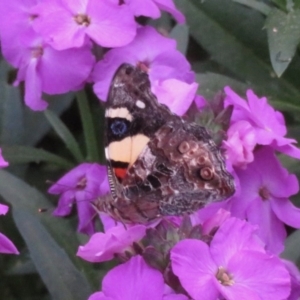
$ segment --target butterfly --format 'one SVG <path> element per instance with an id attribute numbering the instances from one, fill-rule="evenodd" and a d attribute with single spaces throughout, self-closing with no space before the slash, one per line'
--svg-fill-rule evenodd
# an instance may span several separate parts
<path id="1" fill-rule="evenodd" d="M 118 69 L 112 81 L 108 97 L 105 115 L 106 131 L 105 153 L 108 164 L 108 177 L 111 190 L 111 195 L 98 200 L 95 205 L 98 210 L 106 212 L 116 219 L 126 223 L 144 223 L 163 216 L 189 214 L 201 208 L 208 203 L 225 199 L 231 196 L 235 192 L 233 176 L 226 170 L 223 156 L 205 128 L 194 123 L 187 121 L 171 112 L 168 107 L 158 102 L 156 97 L 151 91 L 151 84 L 147 73 L 142 68 L 123 63 Z"/>

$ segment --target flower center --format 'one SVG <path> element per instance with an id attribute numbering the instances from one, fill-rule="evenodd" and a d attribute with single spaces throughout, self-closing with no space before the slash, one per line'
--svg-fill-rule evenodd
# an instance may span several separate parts
<path id="1" fill-rule="evenodd" d="M 265 187 L 261 187 L 259 191 L 259 194 L 263 201 L 264 200 L 268 200 L 270 198 L 270 194 L 267 188 Z"/>
<path id="2" fill-rule="evenodd" d="M 76 188 L 80 190 L 84 190 L 86 186 L 87 181 L 86 177 L 84 177 L 78 181 L 76 185 Z"/>
<path id="3" fill-rule="evenodd" d="M 36 19 L 37 17 L 38 19 L 38 15 L 37 14 L 33 14 L 29 16 L 29 20 L 32 21 Z"/>
<path id="4" fill-rule="evenodd" d="M 79 14 L 74 17 L 76 23 L 80 25 L 86 26 L 86 27 L 90 25 L 91 21 L 90 17 L 86 15 L 83 14 Z"/>
<path id="5" fill-rule="evenodd" d="M 32 47 L 31 54 L 33 58 L 38 58 L 42 56 L 43 54 L 43 48 L 42 46 L 38 46 L 33 48 Z"/>
<path id="6" fill-rule="evenodd" d="M 234 280 L 233 280 L 231 275 L 226 271 L 224 267 L 220 266 L 222 267 L 219 267 L 216 276 L 217 279 L 222 285 L 227 286 L 232 286 L 234 284 Z"/>

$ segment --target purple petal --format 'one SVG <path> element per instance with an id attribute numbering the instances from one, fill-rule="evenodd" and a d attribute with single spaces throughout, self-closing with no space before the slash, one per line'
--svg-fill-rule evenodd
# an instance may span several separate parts
<path id="1" fill-rule="evenodd" d="M 196 220 L 199 220 L 194 224 L 202 224 L 208 220 L 214 217 L 217 212 L 221 209 L 223 209 L 229 211 L 230 211 L 229 206 L 229 201 L 231 200 L 225 200 L 227 201 L 223 201 L 211 203 L 205 207 L 201 209 L 195 214 Z"/>
<path id="2" fill-rule="evenodd" d="M 149 17 L 154 19 L 159 18 L 161 14 L 159 9 L 153 0 L 142 0 L 144 1 L 136 0 L 128 0 L 124 2 L 130 7 L 135 16 L 144 16 Z"/>
<path id="3" fill-rule="evenodd" d="M 266 244 L 266 249 L 276 254 L 281 253 L 283 249 L 283 244 L 286 237 L 286 232 L 283 224 L 277 217 L 271 208 L 271 201 L 264 201 L 259 198 L 255 198 L 249 206 L 247 210 L 247 218 L 250 223 L 258 226 L 258 230 L 257 234 Z"/>
<path id="4" fill-rule="evenodd" d="M 183 14 L 178 10 L 176 8 L 172 0 L 154 0 L 157 4 L 160 9 L 168 12 L 175 18 L 178 23 L 183 23 L 185 22 L 185 18 Z"/>
<path id="5" fill-rule="evenodd" d="M 90 50 L 89 45 L 81 48 L 74 48 L 61 51 L 58 51 L 48 46 L 49 47 L 44 47 L 44 52 L 39 64 L 39 72 L 42 82 L 42 90 L 49 94 L 53 94 L 64 93 L 75 89 L 85 81 L 89 75 L 95 62 L 95 59 Z"/>
<path id="6" fill-rule="evenodd" d="M 0 168 L 4 168 L 8 166 L 9 165 L 7 161 L 3 158 L 2 153 L 1 147 L 0 149 Z"/>
<path id="7" fill-rule="evenodd" d="M 138 28 L 136 37 L 131 43 L 126 46 L 111 50 L 106 53 L 103 59 L 98 62 L 95 67 L 92 76 L 95 83 L 94 90 L 97 95 L 100 99 L 105 101 L 107 97 L 109 87 L 113 76 L 118 67 L 123 63 L 129 63 L 136 66 L 139 63 L 144 63 L 149 69 L 149 77 L 154 79 L 159 76 L 160 79 L 168 79 L 170 74 L 174 75 L 174 71 L 178 70 L 173 66 L 178 64 L 175 59 L 176 57 L 180 67 L 180 72 L 177 71 L 176 76 L 186 77 L 191 78 L 186 74 L 190 72 L 190 67 L 186 62 L 183 62 L 184 57 L 176 49 L 176 42 L 169 38 L 164 37 L 151 27 L 149 26 Z M 188 65 L 188 68 L 183 72 L 184 65 Z M 161 74 L 162 68 L 163 66 L 165 71 Z M 157 57 L 159 60 L 159 64 L 156 64 Z M 157 47 L 153 47 L 153 45 L 158 45 Z M 171 56 L 169 59 L 167 55 Z M 163 59 L 165 57 L 165 62 Z"/>
<path id="8" fill-rule="evenodd" d="M 42 82 L 37 70 L 38 59 L 32 59 L 29 63 L 26 71 L 25 86 L 25 102 L 27 106 L 33 110 L 38 111 L 44 110 L 48 107 L 48 103 L 41 98 L 42 92 Z"/>
<path id="9" fill-rule="evenodd" d="M 279 300 L 286 299 L 290 292 L 290 277 L 282 262 L 276 256 L 269 256 L 264 253 L 249 251 L 243 251 L 236 254 L 230 261 L 227 267 L 228 274 L 232 274 L 234 283 L 232 286 L 225 286 L 219 284 L 220 291 L 225 298 L 230 299 L 256 300 L 265 299 Z"/>
<path id="10" fill-rule="evenodd" d="M 245 167 L 249 163 L 251 163 L 254 159 L 253 151 L 256 144 L 256 140 L 255 131 L 250 123 L 246 121 L 240 121 L 233 123 L 230 127 L 227 132 L 227 141 L 224 141 L 225 148 L 228 149 L 226 153 L 228 158 L 232 164 L 241 168 Z"/>
<path id="11" fill-rule="evenodd" d="M 152 89 L 154 93 L 157 97 L 160 103 L 164 104 L 169 107 L 172 112 L 178 115 L 184 115 L 188 109 L 193 101 L 199 84 L 194 83 L 192 84 L 188 84 L 184 82 L 180 81 L 176 79 L 167 79 L 162 82 L 158 85 L 152 85 Z"/>
<path id="12" fill-rule="evenodd" d="M 298 192 L 299 188 L 297 179 L 295 175 L 290 175 L 286 169 L 282 167 L 278 160 L 275 156 L 274 152 L 271 147 L 262 147 L 255 152 L 255 162 L 247 167 L 252 168 L 258 173 L 260 173 L 263 179 L 263 183 L 261 187 L 266 186 L 270 194 L 276 197 L 288 197 Z M 261 168 L 262 165 L 265 168 Z M 251 177 L 251 182 L 253 179 Z"/>
<path id="13" fill-rule="evenodd" d="M 91 24 L 87 27 L 86 32 L 96 43 L 103 47 L 120 47 L 126 45 L 132 41 L 136 34 L 137 25 L 135 22 L 133 15 L 131 11 L 127 6 L 121 5 L 121 6 L 113 4 L 112 2 L 106 1 L 90 0 L 87 9 L 87 13 L 91 19 Z"/>
<path id="14" fill-rule="evenodd" d="M 83 163 L 78 166 L 74 168 L 67 173 L 48 189 L 48 193 L 53 194 L 59 194 L 66 191 L 71 189 L 72 188 L 76 188 L 77 182 L 85 176 L 87 171 L 91 168 L 92 164 L 90 163 Z"/>
<path id="15" fill-rule="evenodd" d="M 102 224 L 104 229 L 104 232 L 107 232 L 110 228 L 123 225 L 121 222 L 118 222 L 110 216 L 108 214 L 100 212 L 99 214 L 101 221 Z"/>
<path id="16" fill-rule="evenodd" d="M 74 201 L 75 203 L 75 198 L 74 191 L 72 190 L 64 192 L 63 192 L 59 199 L 58 205 L 56 209 L 54 210 L 53 215 L 56 216 L 66 216 L 70 214 L 72 210 L 73 204 Z"/>
<path id="17" fill-rule="evenodd" d="M 175 245 L 171 252 L 172 269 L 179 278 L 182 285 L 192 298 L 196 300 L 215 300 L 219 293 L 214 284 L 214 275 L 217 271 L 217 267 L 210 254 L 208 246 L 204 242 L 197 240 L 186 239 Z"/>
<path id="18" fill-rule="evenodd" d="M 74 13 L 78 12 L 82 12 L 82 13 L 86 11 L 87 6 L 89 2 L 89 0 L 79 0 L 75 1 L 69 0 L 60 0 L 63 7 L 67 7 Z"/>
<path id="19" fill-rule="evenodd" d="M 18 250 L 17 249 L 13 243 L 4 235 L 1 232 L 0 235 L 0 253 L 11 254 L 19 254 Z"/>
<path id="20" fill-rule="evenodd" d="M 94 230 L 93 219 L 95 219 L 95 211 L 93 207 L 91 205 L 89 201 L 83 201 L 87 199 L 81 199 L 77 198 L 77 210 L 79 221 L 78 227 L 77 231 L 86 234 L 90 236 L 94 233 Z"/>
<path id="21" fill-rule="evenodd" d="M 274 149 L 285 154 L 295 158 L 300 159 L 300 149 L 295 146 L 291 144 L 279 145 L 278 144 L 277 140 L 275 140 L 271 145 Z"/>
<path id="22" fill-rule="evenodd" d="M 217 213 L 210 218 L 205 221 L 202 226 L 202 233 L 204 234 L 208 234 L 214 229 L 220 227 L 229 217 L 230 219 L 230 212 L 222 208 L 218 210 Z"/>
<path id="23" fill-rule="evenodd" d="M 226 107 L 230 105 L 233 105 L 235 109 L 238 109 L 242 111 L 249 111 L 249 108 L 247 102 L 236 93 L 228 86 L 227 85 L 224 89 L 224 91 L 226 95 L 226 97 L 224 101 Z M 239 120 L 239 118 L 232 118 L 233 121 L 235 121 Z"/>
<path id="24" fill-rule="evenodd" d="M 108 273 L 103 280 L 102 289 L 104 294 L 111 297 L 115 300 L 130 300 L 134 299 L 153 300 L 161 300 L 163 295 L 164 283 L 162 274 L 158 271 L 148 266 L 140 256 L 135 256 L 125 263 L 116 267 L 110 271 Z"/>
<path id="25" fill-rule="evenodd" d="M 298 268 L 291 262 L 286 260 L 282 260 L 285 265 L 286 268 L 290 275 L 291 279 L 291 292 L 287 300 L 299 300 L 300 294 L 300 273 Z"/>
<path id="26" fill-rule="evenodd" d="M 123 223 L 122 225 L 114 227 L 110 229 L 105 233 L 96 233 L 93 235 L 85 246 L 80 246 L 78 250 L 77 255 L 86 260 L 92 262 L 100 262 L 109 260 L 113 258 L 116 253 L 121 253 L 131 246 L 133 242 L 139 241 L 144 236 L 146 231 L 146 227 L 142 225 L 136 225 L 127 229 L 124 228 Z"/>
<path id="27" fill-rule="evenodd" d="M 186 296 L 181 294 L 171 294 L 163 296 L 163 298 L 161 299 L 166 300 L 188 300 L 190 299 Z"/>
<path id="28" fill-rule="evenodd" d="M 54 2 L 55 7 L 51 7 L 49 12 L 45 9 L 49 5 L 48 0 L 46 3 L 42 3 L 39 7 L 41 16 L 36 20 L 35 28 L 44 38 L 52 47 L 58 50 L 62 50 L 75 47 L 80 47 L 84 44 L 85 40 L 85 26 L 82 27 L 75 22 L 73 13 L 68 7 L 58 4 L 58 2 Z"/>
<path id="29" fill-rule="evenodd" d="M 9 208 L 7 205 L 0 204 L 0 215 L 4 215 L 8 212 Z"/>
<path id="30" fill-rule="evenodd" d="M 278 218 L 279 220 L 288 225 L 295 228 L 300 228 L 300 209 L 293 205 L 292 202 L 287 199 L 281 198 L 276 198 L 274 197 L 270 202 L 273 211 Z"/>
<path id="31" fill-rule="evenodd" d="M 90 300 L 116 300 L 113 298 L 105 296 L 103 292 L 97 292 L 93 294 L 87 299 Z"/>
<path id="32" fill-rule="evenodd" d="M 269 105 L 265 97 L 259 98 L 256 96 L 252 90 L 248 90 L 247 95 L 249 107 L 253 115 L 253 119 L 255 119 L 258 124 L 262 123 L 263 130 L 271 131 L 275 136 L 284 136 L 286 133 L 286 127 L 284 123 L 284 119 L 281 113 L 277 111 L 275 111 L 273 107 Z"/>
<path id="33" fill-rule="evenodd" d="M 165 51 L 158 54 L 152 62 L 149 74 L 151 82 L 154 82 L 158 80 L 164 80 L 170 78 L 174 78 L 185 82 L 191 84 L 195 82 L 195 74 L 191 71 L 191 67 L 186 58 L 183 54 L 178 51 L 176 51 L 174 46 L 173 51 Z M 176 65 L 176 68 L 173 66 Z"/>
<path id="34" fill-rule="evenodd" d="M 212 240 L 210 247 L 211 254 L 214 260 L 218 266 L 226 266 L 232 257 L 236 255 L 239 251 L 246 250 L 253 250 L 261 252 L 264 252 L 264 245 L 255 233 L 257 229 L 246 221 L 235 218 L 230 218 L 223 223 L 218 230 Z"/>

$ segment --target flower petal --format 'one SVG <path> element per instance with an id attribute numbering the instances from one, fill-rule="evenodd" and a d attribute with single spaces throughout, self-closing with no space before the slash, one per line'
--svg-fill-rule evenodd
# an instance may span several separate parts
<path id="1" fill-rule="evenodd" d="M 229 218 L 222 224 L 214 236 L 210 246 L 211 255 L 218 266 L 226 266 L 232 257 L 236 255 L 239 251 L 244 250 L 256 250 L 254 251 L 264 252 L 264 245 L 260 239 L 256 235 L 257 228 L 245 221 L 237 218 Z"/>
<path id="2" fill-rule="evenodd" d="M 104 294 L 111 297 L 115 300 L 130 300 L 134 299 L 153 300 L 161 300 L 163 295 L 164 287 L 163 275 L 158 271 L 148 266 L 141 256 L 134 256 L 127 262 L 112 269 L 103 279 L 102 288 Z"/>
<path id="3" fill-rule="evenodd" d="M 219 285 L 222 294 L 227 299 L 259 300 L 264 299 L 281 300 L 286 298 L 290 292 L 290 277 L 282 262 L 277 257 L 268 255 L 262 252 L 246 251 L 241 251 L 232 257 L 227 267 L 227 270 L 233 277 L 234 284 L 230 286 Z"/>
<path id="4" fill-rule="evenodd" d="M 288 225 L 295 228 L 300 228 L 300 209 L 293 205 L 291 201 L 287 199 L 277 198 L 274 197 L 271 202 L 271 205 L 272 209 L 278 218 L 279 220 Z"/>
<path id="5" fill-rule="evenodd" d="M 255 198 L 249 206 L 247 210 L 247 219 L 250 223 L 254 225 L 258 225 L 258 229 L 257 233 L 258 235 L 266 245 L 266 249 L 276 254 L 281 253 L 283 249 L 283 244 L 286 237 L 286 232 L 283 224 L 277 217 L 271 208 L 271 201 L 264 201 L 259 198 Z"/>
<path id="6" fill-rule="evenodd" d="M 214 275 L 217 271 L 217 267 L 211 257 L 208 246 L 204 242 L 197 240 L 186 239 L 175 245 L 171 252 L 172 269 L 179 279 L 182 285 L 192 298 L 196 300 L 215 300 L 219 293 L 214 284 Z"/>
<path id="7" fill-rule="evenodd" d="M 0 253 L 11 254 L 19 254 L 18 250 L 17 249 L 13 243 L 4 235 L 1 232 L 0 235 Z"/>

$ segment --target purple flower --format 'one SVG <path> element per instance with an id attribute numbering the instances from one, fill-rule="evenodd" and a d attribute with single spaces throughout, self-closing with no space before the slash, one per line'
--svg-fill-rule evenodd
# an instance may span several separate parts
<path id="1" fill-rule="evenodd" d="M 298 269 L 292 262 L 286 260 L 282 260 L 285 265 L 291 277 L 291 292 L 287 300 L 299 300 L 300 296 L 300 273 Z"/>
<path id="2" fill-rule="evenodd" d="M 296 158 L 300 158 L 300 150 L 292 144 L 297 142 L 292 139 L 285 138 L 286 132 L 287 132 L 283 116 L 279 111 L 275 111 L 274 108 L 269 105 L 266 98 L 258 98 L 251 89 L 247 91 L 247 96 L 248 102 L 243 99 L 238 95 L 229 87 L 225 87 L 226 98 L 225 99 L 225 106 L 232 105 L 234 108 L 231 121 L 233 123 L 244 120 L 250 123 L 254 130 L 257 144 L 264 145 L 269 145 L 273 148 L 288 155 Z"/>
<path id="3" fill-rule="evenodd" d="M 79 221 L 78 231 L 84 233 L 91 235 L 94 231 L 92 220 L 95 215 L 95 211 L 90 202 L 97 197 L 106 193 L 109 191 L 109 186 L 107 178 L 107 172 L 106 167 L 93 163 L 83 163 L 70 171 L 48 189 L 49 194 L 60 194 L 59 202 L 58 206 L 54 212 L 54 216 L 65 216 L 71 213 L 73 203 L 76 203 Z"/>
<path id="4" fill-rule="evenodd" d="M 109 260 L 113 259 L 115 254 L 120 254 L 126 251 L 130 252 L 133 242 L 137 242 L 141 240 L 144 236 L 147 228 L 142 225 L 137 225 L 127 228 L 126 229 L 122 223 L 121 225 L 113 227 L 108 230 L 104 233 L 101 232 L 93 234 L 87 244 L 79 247 L 77 254 L 80 257 L 88 261 L 93 262 L 100 262 Z"/>
<path id="5" fill-rule="evenodd" d="M 280 164 L 276 158 L 271 147 L 262 147 L 255 152 L 254 162 L 248 165 L 246 170 L 237 169 L 236 172 L 240 181 L 241 193 L 230 200 L 231 204 L 231 211 L 233 215 L 246 218 L 251 223 L 259 226 L 258 233 L 260 237 L 266 244 L 267 248 L 274 253 L 280 253 L 283 249 L 283 245 L 286 235 L 284 224 L 300 229 L 300 209 L 296 208 L 289 200 L 290 196 L 297 193 L 299 188 L 297 179 L 295 175 L 290 175 Z"/>
<path id="6" fill-rule="evenodd" d="M 207 105 L 207 101 L 206 100 L 203 96 L 199 95 L 196 95 L 194 99 L 194 101 L 198 110 L 200 111 Z"/>
<path id="7" fill-rule="evenodd" d="M 19 254 L 18 250 L 17 249 L 13 243 L 4 235 L 1 232 L 0 235 L 0 253 L 11 254 Z M 1 204 L 0 205 L 0 215 L 5 215 L 8 211 L 8 206 Z"/>
<path id="8" fill-rule="evenodd" d="M 237 121 L 231 125 L 227 132 L 227 140 L 223 142 L 224 147 L 227 151 L 226 150 L 226 155 L 229 160 L 233 165 L 238 167 L 243 168 L 249 163 L 253 161 L 254 157 L 253 152 L 254 148 L 256 145 L 256 138 L 255 131 L 250 123 L 246 121 Z"/>
<path id="9" fill-rule="evenodd" d="M 25 82 L 25 102 L 32 110 L 43 110 L 49 105 L 41 98 L 42 92 L 50 94 L 57 94 L 79 89 L 87 78 L 94 63 L 94 58 L 90 51 L 90 47 L 86 46 L 81 48 L 62 50 L 64 51 L 58 51 L 43 43 L 40 39 L 37 39 L 28 45 L 27 49 L 23 49 L 23 59 L 20 65 L 18 65 L 19 69 L 16 84 L 24 80 Z M 10 61 L 10 56 L 6 58 Z"/>
<path id="10" fill-rule="evenodd" d="M 9 165 L 7 161 L 6 162 L 2 155 L 2 151 L 0 147 L 0 168 L 4 168 L 8 166 Z"/>
<path id="11" fill-rule="evenodd" d="M 37 36 L 32 27 L 32 26 L 37 16 L 32 11 L 38 2 L 38 0 L 15 0 L 13 1 L 1 1 L 0 6 L 0 12 L 1 16 L 0 21 L 0 27 L 1 49 L 3 55 L 13 66 L 17 67 L 21 63 L 22 59 L 22 49 L 24 48 L 23 43 L 29 43 L 26 41 L 31 40 L 31 36 Z"/>
<path id="12" fill-rule="evenodd" d="M 243 300 L 266 299 L 281 300 L 286 298 L 290 292 L 290 277 L 283 263 L 276 257 L 266 253 L 261 242 L 254 233 L 255 231 L 254 227 L 244 221 L 235 218 L 231 218 L 223 223 L 215 235 L 209 247 L 204 241 L 189 239 L 181 241 L 171 250 L 172 269 L 179 278 L 182 285 L 192 298 L 196 300 L 200 299 L 213 300 L 224 297 L 228 300 L 243 299 Z"/>
<path id="13" fill-rule="evenodd" d="M 148 72 L 151 83 L 151 88 L 158 98 L 160 102 L 168 105 L 173 112 L 180 114 L 184 114 L 192 102 L 194 98 L 197 87 L 197 85 L 194 81 L 194 74 L 190 71 L 190 66 L 183 55 L 176 49 L 176 42 L 159 34 L 156 30 L 150 27 L 144 27 L 138 29 L 136 38 L 127 46 L 108 51 L 102 60 L 97 63 L 93 72 L 92 78 L 95 83 L 94 90 L 100 100 L 106 100 L 110 84 L 114 74 L 119 66 L 123 63 L 129 63 L 138 66 Z"/>
<path id="14" fill-rule="evenodd" d="M 177 10 L 172 0 L 144 0 L 142 1 L 138 0 L 124 0 L 124 1 L 130 8 L 136 17 L 137 16 L 144 16 L 149 17 L 154 19 L 159 18 L 161 14 L 160 11 L 161 10 L 169 12 L 176 20 L 176 21 L 180 23 L 184 23 L 185 22 L 185 18 L 181 12 Z"/>
<path id="15" fill-rule="evenodd" d="M 127 5 L 120 5 L 114 1 L 106 0 L 84 0 L 80 1 L 66 0 L 48 0 L 42 2 L 35 10 L 40 16 L 35 23 L 35 28 L 37 32 L 41 33 L 47 42 L 57 50 L 61 50 L 70 48 L 83 46 L 89 38 L 96 42 L 99 45 L 105 47 L 118 47 L 123 46 L 132 41 L 136 33 L 136 25 L 133 14 Z"/>
<path id="16" fill-rule="evenodd" d="M 220 208 L 217 212 L 216 214 L 215 214 L 210 218 L 203 222 L 202 227 L 202 233 L 204 234 L 208 234 L 212 232 L 217 228 L 221 226 L 229 217 L 230 219 L 230 212 Z"/>
<path id="17" fill-rule="evenodd" d="M 32 110 L 43 110 L 48 106 L 47 102 L 42 99 L 42 92 L 50 94 L 57 94 L 79 89 L 88 77 L 95 62 L 95 58 L 91 52 L 91 45 L 87 43 L 84 47 L 59 51 L 55 50 L 46 43 L 39 34 L 34 31 L 33 26 L 39 19 L 39 15 L 35 12 L 37 1 L 31 0 L 23 1 L 18 0 L 5 2 L 0 3 L 0 12 L 2 16 L 0 22 L 0 32 L 2 52 L 4 56 L 14 67 L 19 69 L 15 85 L 24 80 L 25 82 L 25 102 Z"/>
<path id="18" fill-rule="evenodd" d="M 148 266 L 141 256 L 134 256 L 129 261 L 110 270 L 104 278 L 102 284 L 102 292 L 95 293 L 89 297 L 89 300 L 130 300 L 134 299 L 153 300 L 163 300 L 164 282 L 162 274 L 158 271 Z"/>

